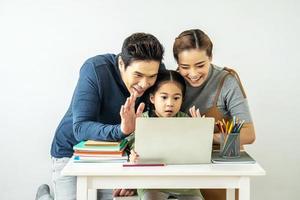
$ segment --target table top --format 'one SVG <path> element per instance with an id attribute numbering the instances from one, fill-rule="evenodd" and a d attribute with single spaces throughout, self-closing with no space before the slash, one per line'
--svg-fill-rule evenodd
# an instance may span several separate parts
<path id="1" fill-rule="evenodd" d="M 188 165 L 169 165 L 157 167 L 123 167 L 121 163 L 74 163 L 72 158 L 70 160 L 63 170 L 61 175 L 72 176 L 262 176 L 266 174 L 265 170 L 257 163 L 253 164 L 210 164 Z"/>

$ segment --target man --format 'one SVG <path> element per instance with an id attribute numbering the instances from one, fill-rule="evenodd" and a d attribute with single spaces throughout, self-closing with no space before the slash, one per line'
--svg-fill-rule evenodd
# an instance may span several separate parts
<path id="1" fill-rule="evenodd" d="M 76 177 L 64 177 L 60 175 L 61 171 L 73 154 L 73 146 L 83 140 L 100 140 L 117 141 L 122 139 L 131 134 L 135 128 L 135 116 L 126 116 L 126 110 L 130 109 L 134 109 L 134 104 L 138 105 L 142 100 L 142 96 L 146 90 L 154 84 L 159 68 L 164 68 L 161 64 L 164 51 L 163 47 L 159 41 L 153 35 L 144 33 L 135 33 L 125 39 L 120 55 L 108 54 L 96 56 L 87 60 L 83 65 L 80 71 L 80 76 L 72 98 L 71 105 L 57 128 L 52 144 L 51 153 L 53 164 L 53 179 L 55 199 L 60 200 L 76 199 Z M 47 185 L 41 185 L 38 191 L 36 199 L 50 199 L 49 188 Z M 129 196 L 133 194 L 133 190 L 118 189 L 114 191 L 114 196 Z M 143 111 L 144 105 L 141 103 L 137 110 L 137 115 Z M 104 199 L 112 196 L 109 191 Z M 99 195 L 105 196 L 106 191 Z M 120 118 L 120 112 L 124 114 Z M 124 106 L 121 105 L 127 102 Z"/>

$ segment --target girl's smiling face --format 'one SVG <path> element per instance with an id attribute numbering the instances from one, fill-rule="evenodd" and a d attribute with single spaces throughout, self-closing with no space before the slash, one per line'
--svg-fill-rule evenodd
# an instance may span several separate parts
<path id="1" fill-rule="evenodd" d="M 180 85 L 178 83 L 170 81 L 166 81 L 166 82 L 161 83 L 158 89 L 154 94 L 150 94 L 150 100 L 151 102 L 154 106 L 156 115 L 159 117 L 172 117 L 176 115 L 179 111 L 181 107 L 183 99 L 182 89 Z"/>

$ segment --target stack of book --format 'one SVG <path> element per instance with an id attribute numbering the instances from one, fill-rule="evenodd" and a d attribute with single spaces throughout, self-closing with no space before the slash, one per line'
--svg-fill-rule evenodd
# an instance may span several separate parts
<path id="1" fill-rule="evenodd" d="M 124 140 L 118 142 L 100 141 L 92 141 L 94 140 L 83 141 L 79 143 L 73 147 L 74 151 L 74 162 L 97 162 L 106 163 L 125 162 L 128 160 L 128 156 L 124 150 L 126 147 L 128 142 L 125 138 Z"/>

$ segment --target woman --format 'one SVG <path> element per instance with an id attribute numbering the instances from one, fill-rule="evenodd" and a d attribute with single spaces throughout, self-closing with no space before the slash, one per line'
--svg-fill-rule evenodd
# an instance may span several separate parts
<path id="1" fill-rule="evenodd" d="M 186 90 L 185 100 L 182 106 L 182 111 L 187 112 L 190 107 L 195 106 L 200 109 L 201 114 L 203 114 L 207 117 L 214 117 L 216 121 L 224 118 L 229 119 L 235 116 L 246 122 L 240 132 L 240 139 L 241 145 L 254 143 L 255 137 L 255 132 L 248 105 L 245 93 L 241 84 L 238 76 L 234 70 L 226 68 L 222 68 L 212 64 L 212 53 L 213 45 L 209 37 L 202 31 L 197 29 L 183 31 L 175 40 L 173 47 L 173 55 L 178 64 L 178 71 L 185 79 L 187 87 Z M 203 190 L 203 195 L 206 200 L 217 199 L 226 199 L 225 190 Z M 215 126 L 214 143 L 214 148 L 217 148 L 220 138 L 220 132 Z"/>

